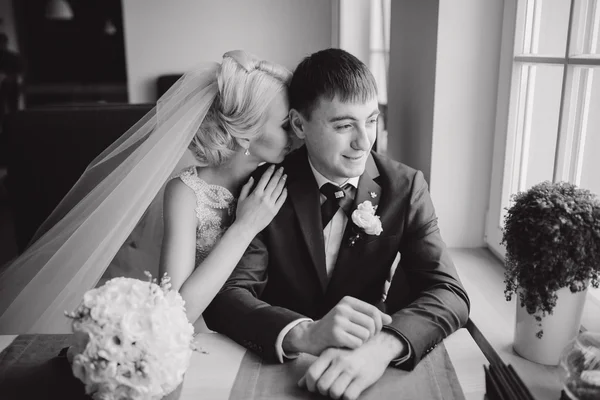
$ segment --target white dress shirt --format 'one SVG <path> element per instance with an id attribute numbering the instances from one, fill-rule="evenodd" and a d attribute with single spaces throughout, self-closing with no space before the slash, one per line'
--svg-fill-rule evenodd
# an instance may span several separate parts
<path id="1" fill-rule="evenodd" d="M 332 275 L 338 255 L 344 231 L 349 218 L 340 207 L 323 231 L 326 264 L 327 278 L 330 279 Z M 300 323 L 306 321 L 313 321 L 309 318 L 302 318 L 292 322 L 282 329 L 276 340 L 276 352 L 278 360 L 282 363 L 284 358 L 295 358 L 298 354 L 290 355 L 285 354 L 283 350 L 283 340 L 286 334 L 293 328 Z M 331 181 L 325 177 L 315 169 L 309 159 L 310 166 L 318 186 L 320 188 L 328 182 L 341 187 L 347 183 L 357 188 L 360 177 L 353 177 L 340 184 Z M 326 201 L 327 197 L 321 193 L 321 205 Z"/>

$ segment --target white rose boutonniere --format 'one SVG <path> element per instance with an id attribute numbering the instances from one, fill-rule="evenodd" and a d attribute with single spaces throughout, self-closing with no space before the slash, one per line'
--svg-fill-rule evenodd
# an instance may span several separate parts
<path id="1" fill-rule="evenodd" d="M 379 236 L 383 230 L 380 217 L 375 214 L 377 206 L 373 206 L 372 202 L 367 200 L 358 205 L 357 209 L 351 214 L 352 221 L 356 227 L 360 229 L 366 234 L 371 235 Z M 351 248 L 361 236 L 361 232 L 356 232 L 350 239 L 349 244 Z"/>
<path id="2" fill-rule="evenodd" d="M 379 236 L 383 230 L 381 222 L 379 216 L 375 215 L 376 207 L 374 207 L 370 201 L 364 201 L 363 203 L 359 204 L 356 210 L 352 214 L 352 220 L 356 226 L 364 230 L 366 234 Z"/>

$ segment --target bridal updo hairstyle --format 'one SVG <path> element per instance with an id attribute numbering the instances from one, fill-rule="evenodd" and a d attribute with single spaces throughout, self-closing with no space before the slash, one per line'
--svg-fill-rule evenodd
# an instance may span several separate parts
<path id="1" fill-rule="evenodd" d="M 236 139 L 252 139 L 259 136 L 266 119 L 268 109 L 271 101 L 280 91 L 287 90 L 291 79 L 291 72 L 279 65 L 258 58 L 240 50 L 225 53 L 220 67 L 217 73 L 218 93 L 198 131 L 189 147 L 201 163 L 213 166 L 223 164 L 240 148 Z"/>

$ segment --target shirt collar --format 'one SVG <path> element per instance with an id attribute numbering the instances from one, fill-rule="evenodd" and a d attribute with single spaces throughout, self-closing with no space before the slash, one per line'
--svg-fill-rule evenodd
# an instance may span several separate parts
<path id="1" fill-rule="evenodd" d="M 311 162 L 308 156 L 308 161 L 314 176 L 319 188 L 320 188 L 326 183 L 331 183 L 337 186 L 341 187 L 346 184 L 350 184 L 355 188 L 357 188 L 360 177 L 356 177 L 348 178 L 344 183 L 340 184 L 333 182 L 324 176 L 316 170 Z"/>

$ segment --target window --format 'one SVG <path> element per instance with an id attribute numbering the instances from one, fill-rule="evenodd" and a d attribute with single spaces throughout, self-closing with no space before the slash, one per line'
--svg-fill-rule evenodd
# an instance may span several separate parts
<path id="1" fill-rule="evenodd" d="M 377 131 L 377 138 L 375 144 L 375 150 L 382 154 L 387 152 L 387 102 L 388 76 L 390 45 L 390 34 L 391 0 L 340 0 L 338 12 L 339 16 L 339 47 L 354 55 L 369 67 L 377 83 L 380 114 Z"/>
<path id="2" fill-rule="evenodd" d="M 369 60 L 368 65 L 377 83 L 379 108 L 381 113 L 378 120 L 377 139 L 375 145 L 375 150 L 381 154 L 387 154 L 387 106 L 388 100 L 387 96 L 389 67 L 390 39 L 391 0 L 370 0 Z"/>
<path id="3" fill-rule="evenodd" d="M 377 83 L 378 88 L 379 102 L 381 104 L 387 105 L 387 89 L 389 62 L 390 44 L 390 22 L 391 0 L 372 0 L 370 3 L 371 10 L 370 15 L 370 28 L 369 67 L 373 74 Z"/>
<path id="4" fill-rule="evenodd" d="M 503 256 L 505 252 L 500 243 L 505 209 L 510 206 L 510 196 L 544 180 L 569 182 L 590 190 L 600 196 L 600 26 L 600 0 L 506 0 L 505 7 L 496 124 L 492 185 L 486 229 L 486 243 L 496 254 Z"/>
<path id="5" fill-rule="evenodd" d="M 502 116 L 502 92 L 499 96 L 498 119 L 507 118 L 505 123 L 497 123 L 497 136 L 503 136 L 505 140 L 497 140 L 494 167 L 502 168 L 501 179 L 494 179 L 493 185 L 500 188 L 499 199 L 492 192 L 486 237 L 489 246 L 499 254 L 504 254 L 499 245 L 504 209 L 510 205 L 510 196 L 545 180 L 571 182 L 600 195 L 600 157 L 595 157 L 594 150 L 600 150 L 600 113 L 592 110 L 600 110 L 600 3 L 596 0 L 529 0 L 516 2 L 507 0 L 507 6 L 515 10 L 512 61 L 508 95 L 508 115 Z"/>

